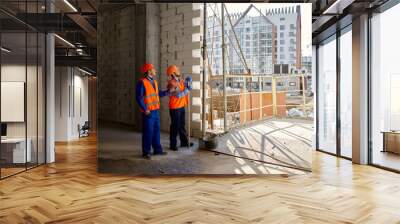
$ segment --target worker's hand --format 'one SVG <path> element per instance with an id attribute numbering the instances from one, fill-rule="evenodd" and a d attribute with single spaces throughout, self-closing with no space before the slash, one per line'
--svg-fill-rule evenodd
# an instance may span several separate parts
<path id="1" fill-rule="evenodd" d="M 176 89 L 169 89 L 169 95 L 172 96 L 177 95 L 177 93 Z"/>
<path id="2" fill-rule="evenodd" d="M 192 90 L 192 78 L 189 76 L 185 78 L 185 85 L 188 90 Z"/>
<path id="3" fill-rule="evenodd" d="M 148 110 L 146 110 L 145 113 L 145 115 L 150 115 L 151 112 Z"/>

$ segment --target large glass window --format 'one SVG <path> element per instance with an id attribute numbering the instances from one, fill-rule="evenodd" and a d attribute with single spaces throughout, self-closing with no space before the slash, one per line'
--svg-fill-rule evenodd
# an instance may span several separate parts
<path id="1" fill-rule="evenodd" d="M 333 36 L 319 45 L 318 52 L 318 110 L 317 108 L 318 116 L 318 149 L 324 151 L 332 153 L 336 153 L 336 36 Z"/>
<path id="2" fill-rule="evenodd" d="M 343 30 L 340 37 L 340 123 L 340 136 L 341 142 L 340 151 L 342 156 L 350 158 L 352 157 L 352 37 L 351 26 L 350 26 Z"/>
<path id="3" fill-rule="evenodd" d="M 400 102 L 399 98 L 400 94 L 400 70 L 398 56 L 400 49 L 399 38 L 400 40 L 400 32 L 394 27 L 398 27 L 398 21 L 400 21 L 400 3 L 384 12 L 373 16 L 371 20 L 372 36 L 371 60 L 372 58 L 371 89 L 371 125 L 372 151 L 371 155 L 372 163 L 378 165 L 393 169 L 400 170 Z"/>

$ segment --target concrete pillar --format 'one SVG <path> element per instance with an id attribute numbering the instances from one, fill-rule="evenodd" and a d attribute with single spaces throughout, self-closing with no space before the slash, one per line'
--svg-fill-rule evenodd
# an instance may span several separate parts
<path id="1" fill-rule="evenodd" d="M 55 129 L 55 43 L 53 34 L 47 34 L 46 39 L 46 99 L 46 163 L 50 163 L 55 162 L 55 147 L 54 143 Z"/>
<path id="2" fill-rule="evenodd" d="M 353 97 L 352 102 L 352 159 L 354 163 L 361 164 L 368 164 L 368 15 L 363 15 L 353 20 L 352 29 L 352 73 L 353 75 L 352 80 L 352 93 Z"/>
<path id="3" fill-rule="evenodd" d="M 157 75 L 156 79 L 160 84 L 160 89 L 164 89 L 165 87 L 161 81 L 161 77 L 165 74 L 165 68 L 160 68 L 160 13 L 159 4 L 138 4 L 134 7 L 136 7 L 135 21 L 136 29 L 134 33 L 135 37 L 135 65 L 136 69 L 135 84 L 141 77 L 140 70 L 141 66 L 145 63 L 152 63 L 155 67 L 157 71 Z M 141 121 L 142 117 L 141 113 L 135 113 L 135 123 L 138 130 L 141 130 Z M 135 102 L 136 111 L 140 110 Z M 163 119 L 163 116 L 160 118 Z"/>

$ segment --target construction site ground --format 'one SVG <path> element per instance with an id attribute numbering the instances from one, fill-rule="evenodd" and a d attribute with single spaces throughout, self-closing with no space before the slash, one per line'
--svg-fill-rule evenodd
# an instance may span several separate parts
<path id="1" fill-rule="evenodd" d="M 192 138 L 195 145 L 190 148 L 179 148 L 179 152 L 169 150 L 169 133 L 161 133 L 161 139 L 164 150 L 169 154 L 165 156 L 153 156 L 151 160 L 146 160 L 141 157 L 141 133 L 134 131 L 129 128 L 111 124 L 102 124 L 102 128 L 98 134 L 100 138 L 97 144 L 102 144 L 98 155 L 100 172 L 114 172 L 136 175 L 156 175 L 165 174 L 169 175 L 214 174 L 260 174 L 265 175 L 278 174 L 293 175 L 306 173 L 311 167 L 313 125 L 312 121 L 296 119 L 269 119 L 271 120 L 258 121 L 240 128 L 233 129 L 218 138 L 218 147 L 213 151 L 198 149 L 198 139 Z"/>

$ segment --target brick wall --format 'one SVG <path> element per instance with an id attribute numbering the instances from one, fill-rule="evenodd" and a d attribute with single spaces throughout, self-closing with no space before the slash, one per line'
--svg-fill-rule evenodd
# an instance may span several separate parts
<path id="1" fill-rule="evenodd" d="M 121 9 L 106 8 L 104 9 L 100 8 L 98 15 L 98 67 L 98 116 L 100 120 L 112 121 L 131 125 L 135 124 L 134 86 L 135 80 L 135 35 L 136 7 L 126 7 Z"/>
<path id="2" fill-rule="evenodd" d="M 201 57 L 202 37 L 202 3 L 188 3 L 184 4 L 168 3 L 160 5 L 160 62 L 161 72 L 160 82 L 165 89 L 167 79 L 166 72 L 168 65 L 174 64 L 180 67 L 182 73 L 186 75 L 191 75 L 193 79 L 193 85 L 194 89 L 191 93 L 191 130 L 192 136 L 200 136 L 201 132 L 200 118 L 201 108 L 201 65 L 202 61 Z M 162 129 L 168 131 L 169 127 L 168 98 L 162 99 L 162 107 L 161 111 L 162 119 Z"/>

